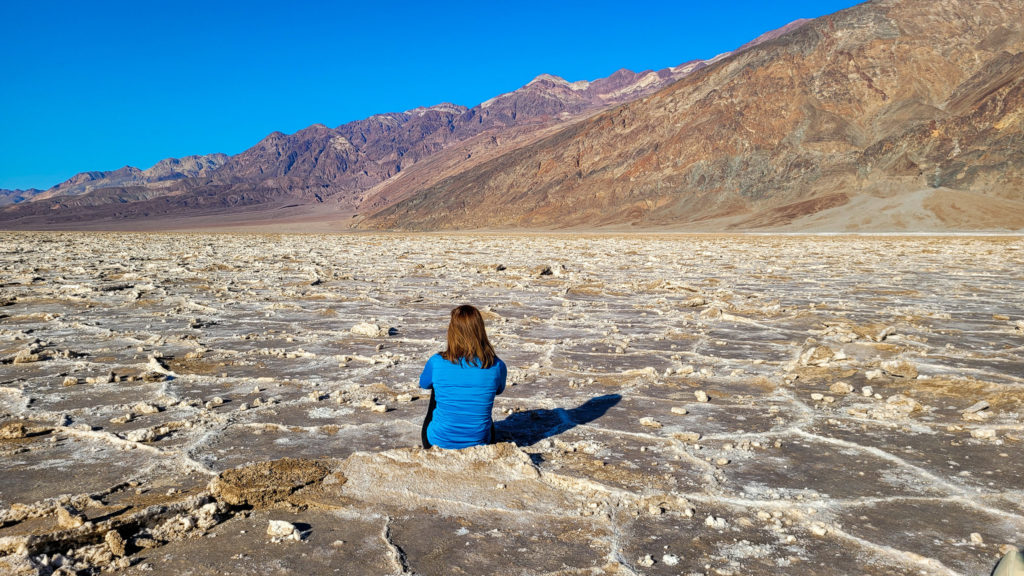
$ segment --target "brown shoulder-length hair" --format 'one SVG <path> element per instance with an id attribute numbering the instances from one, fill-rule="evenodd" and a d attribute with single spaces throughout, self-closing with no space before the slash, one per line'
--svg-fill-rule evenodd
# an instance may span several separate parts
<path id="1" fill-rule="evenodd" d="M 486 369 L 493 366 L 497 357 L 488 339 L 482 316 L 478 309 L 470 305 L 461 305 L 451 310 L 451 317 L 447 333 L 447 348 L 440 354 L 444 359 L 456 364 L 463 360 L 470 364 L 479 361 L 479 366 Z"/>

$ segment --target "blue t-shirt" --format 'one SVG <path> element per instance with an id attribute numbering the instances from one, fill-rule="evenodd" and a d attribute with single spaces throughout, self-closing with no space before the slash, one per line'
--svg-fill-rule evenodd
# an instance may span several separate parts
<path id="1" fill-rule="evenodd" d="M 491 415 L 495 396 L 504 390 L 508 370 L 502 360 L 496 358 L 494 365 L 486 369 L 464 362 L 457 364 L 447 361 L 439 354 L 435 354 L 427 362 L 420 376 L 420 388 L 433 389 L 436 404 L 432 418 L 427 428 L 427 438 L 432 445 L 454 449 L 485 444 L 490 440 L 492 421 Z"/>

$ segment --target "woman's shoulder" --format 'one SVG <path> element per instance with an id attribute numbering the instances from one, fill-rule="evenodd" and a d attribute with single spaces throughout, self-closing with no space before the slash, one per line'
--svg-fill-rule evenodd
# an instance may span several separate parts
<path id="1" fill-rule="evenodd" d="M 501 372 L 508 371 L 505 362 L 499 357 L 495 356 L 493 364 L 488 368 L 491 370 L 496 370 Z"/>

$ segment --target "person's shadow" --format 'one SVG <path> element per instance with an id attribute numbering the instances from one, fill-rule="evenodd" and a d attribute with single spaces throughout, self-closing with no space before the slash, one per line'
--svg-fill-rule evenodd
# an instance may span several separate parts
<path id="1" fill-rule="evenodd" d="M 566 410 L 562 408 L 530 410 L 511 414 L 503 420 L 495 423 L 496 441 L 512 442 L 521 447 L 532 445 L 539 441 L 562 433 L 578 425 L 588 423 L 602 416 L 623 398 L 618 394 L 610 394 L 592 398 L 576 408 Z"/>

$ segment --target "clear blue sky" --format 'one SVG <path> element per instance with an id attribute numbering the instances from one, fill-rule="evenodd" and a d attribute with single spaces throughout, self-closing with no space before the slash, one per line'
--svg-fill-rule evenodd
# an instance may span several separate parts
<path id="1" fill-rule="evenodd" d="M 357 2 L 262 1 L 232 2 L 177 0 L 92 1 L 0 0 L 0 188 L 47 188 L 83 170 L 113 170 L 126 165 L 147 168 L 163 158 L 217 152 L 238 154 L 274 130 L 290 133 L 315 123 L 335 126 L 376 113 L 405 110 L 446 101 L 471 106 L 503 92 L 514 90 L 543 72 L 573 80 L 603 78 L 618 69 L 657 69 L 727 51 L 800 17 L 817 17 L 858 3 L 850 0 L 693 2 L 670 1 L 414 2 L 363 1 Z"/>

